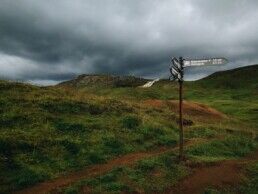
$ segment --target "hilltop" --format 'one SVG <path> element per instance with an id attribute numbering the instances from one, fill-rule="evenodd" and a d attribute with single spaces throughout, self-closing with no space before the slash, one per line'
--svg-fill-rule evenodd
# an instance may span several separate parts
<path id="1" fill-rule="evenodd" d="M 72 80 L 60 83 L 58 86 L 67 87 L 83 88 L 84 87 L 135 87 L 140 86 L 144 84 L 148 81 L 147 79 L 139 78 L 132 76 L 125 76 L 105 75 L 93 75 L 83 74 Z"/>

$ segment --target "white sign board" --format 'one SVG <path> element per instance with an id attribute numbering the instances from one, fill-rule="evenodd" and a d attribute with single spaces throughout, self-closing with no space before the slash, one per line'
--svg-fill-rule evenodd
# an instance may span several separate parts
<path id="1" fill-rule="evenodd" d="M 200 59 L 186 60 L 188 59 L 184 60 L 184 67 L 192 66 L 196 66 L 211 65 L 221 65 L 227 63 L 227 60 L 224 58 L 213 58 L 209 59 Z"/>

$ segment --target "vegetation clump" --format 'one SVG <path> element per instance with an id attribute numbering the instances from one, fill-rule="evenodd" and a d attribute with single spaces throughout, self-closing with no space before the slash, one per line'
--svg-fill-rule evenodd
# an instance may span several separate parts
<path id="1" fill-rule="evenodd" d="M 136 129 L 141 123 L 141 119 L 136 116 L 127 116 L 123 118 L 122 121 L 123 127 L 129 129 Z"/>

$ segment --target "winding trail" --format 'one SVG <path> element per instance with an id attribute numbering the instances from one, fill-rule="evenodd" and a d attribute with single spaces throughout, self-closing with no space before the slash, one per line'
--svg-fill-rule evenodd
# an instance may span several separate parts
<path id="1" fill-rule="evenodd" d="M 152 151 L 148 152 L 143 152 L 131 153 L 111 160 L 104 164 L 93 165 L 79 171 L 70 173 L 68 174 L 55 179 L 40 183 L 37 184 L 33 186 L 20 191 L 15 192 L 18 194 L 41 194 L 48 193 L 59 188 L 67 187 L 68 186 L 80 180 L 95 177 L 102 174 L 106 173 L 111 170 L 115 167 L 124 166 L 129 166 L 142 159 L 150 157 L 154 157 L 165 153 L 178 150 L 178 147 L 169 148 L 165 147 Z M 204 139 L 200 139 L 196 138 L 197 139 L 193 139 L 190 141 L 186 142 L 185 146 L 189 147 L 198 143 L 202 143 L 208 141 Z"/>
<path id="2" fill-rule="evenodd" d="M 163 192 L 165 193 L 174 194 L 199 194 L 204 192 L 206 188 L 210 187 L 217 188 L 222 188 L 226 186 L 232 186 L 240 184 L 242 182 L 244 175 L 243 166 L 249 163 L 258 161 L 258 151 L 257 151 L 241 159 L 237 160 L 229 160 L 221 161 L 211 165 L 207 166 L 198 166 L 192 167 L 193 171 L 190 175 L 182 179 L 179 183 L 172 187 Z M 70 173 L 64 176 L 51 180 L 37 184 L 36 185 L 17 192 L 15 193 L 24 194 L 42 194 L 51 192 L 54 193 L 60 188 L 67 187 L 72 184 L 83 179 L 92 178 L 111 171 L 114 167 L 125 166 L 131 166 L 136 162 L 142 159 L 150 157 L 154 157 L 165 153 L 178 150 L 178 147 L 168 148 L 163 147 L 153 151 L 147 152 L 143 152 L 131 153 L 117 158 L 109 161 L 107 163 L 90 166 L 80 171 Z M 189 147 L 195 145 L 199 143 L 203 143 L 209 140 L 204 139 L 200 139 L 196 138 L 186 143 L 186 146 Z M 89 193 L 90 191 L 84 192 Z"/>

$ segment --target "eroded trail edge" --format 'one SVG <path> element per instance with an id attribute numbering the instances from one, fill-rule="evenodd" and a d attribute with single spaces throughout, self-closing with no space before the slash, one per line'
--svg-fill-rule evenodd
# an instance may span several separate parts
<path id="1" fill-rule="evenodd" d="M 198 194 L 202 193 L 209 187 L 215 188 L 217 189 L 221 189 L 226 186 L 236 186 L 240 184 L 243 180 L 244 176 L 243 167 L 249 163 L 258 161 L 258 151 L 252 153 L 246 157 L 238 160 L 229 160 L 218 162 L 215 165 L 209 166 L 198 167 L 194 169 L 194 172 L 187 177 L 182 180 L 172 188 L 171 188 L 165 193 L 178 194 Z"/>

